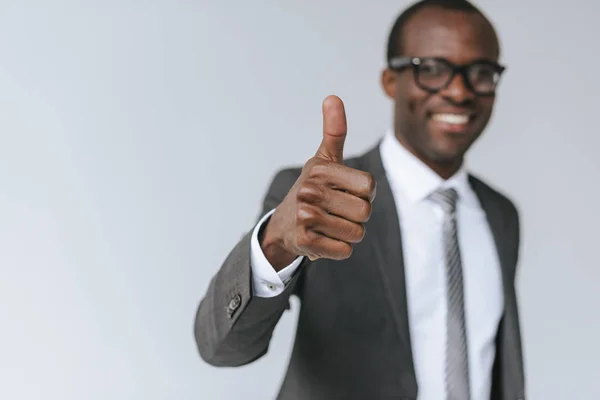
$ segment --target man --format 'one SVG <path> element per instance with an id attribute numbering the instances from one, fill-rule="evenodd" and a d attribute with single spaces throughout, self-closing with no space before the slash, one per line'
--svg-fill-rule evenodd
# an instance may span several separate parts
<path id="1" fill-rule="evenodd" d="M 238 366 L 250 363 L 266 354 L 273 330 L 293 293 L 302 301 L 292 357 L 279 394 L 279 399 L 323 399 L 516 400 L 524 398 L 524 378 L 518 313 L 514 285 L 519 245 L 519 223 L 516 208 L 508 199 L 466 171 L 464 155 L 485 128 L 492 112 L 497 85 L 504 68 L 498 63 L 500 48 L 494 28 L 479 10 L 465 0 L 423 0 L 400 15 L 389 36 L 388 66 L 382 73 L 382 88 L 395 104 L 394 127 L 376 147 L 360 157 L 343 160 L 346 119 L 342 101 L 333 95 L 323 102 L 323 140 L 315 156 L 301 168 L 283 169 L 276 175 L 264 199 L 262 218 L 255 227 L 235 246 L 212 281 L 198 311 L 195 326 L 196 341 L 203 360 L 215 366 Z"/>

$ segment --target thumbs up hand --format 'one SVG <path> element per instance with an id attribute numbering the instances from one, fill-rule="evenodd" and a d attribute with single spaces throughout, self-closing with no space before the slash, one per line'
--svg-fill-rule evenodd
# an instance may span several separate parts
<path id="1" fill-rule="evenodd" d="M 347 129 L 346 117 L 343 102 L 337 96 L 328 96 L 323 103 L 323 139 L 314 157 L 305 164 L 300 176 L 271 217 L 260 239 L 262 249 L 267 259 L 276 270 L 280 270 L 293 261 L 297 256 L 305 256 L 312 260 L 323 258 L 338 260 L 347 259 L 352 253 L 352 245 L 361 241 L 365 233 L 363 223 L 369 219 L 371 212 L 371 204 L 375 196 L 376 182 L 369 173 L 347 167 L 343 163 L 343 152 Z"/>

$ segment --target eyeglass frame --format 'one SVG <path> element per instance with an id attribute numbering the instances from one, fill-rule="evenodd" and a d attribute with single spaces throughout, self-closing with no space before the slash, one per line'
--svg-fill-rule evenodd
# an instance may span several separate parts
<path id="1" fill-rule="evenodd" d="M 388 63 L 389 68 L 394 71 L 399 72 L 409 67 L 412 68 L 415 81 L 420 88 L 430 93 L 436 93 L 447 87 L 454 79 L 457 73 L 462 75 L 465 85 L 469 91 L 478 96 L 487 97 L 495 95 L 496 89 L 500 79 L 507 67 L 503 65 L 489 60 L 483 59 L 475 60 L 468 64 L 457 65 L 444 58 L 438 57 L 423 57 L 401 56 L 391 57 Z M 420 81 L 419 76 L 419 67 L 423 61 L 432 60 L 445 64 L 450 68 L 451 72 L 446 83 L 438 88 L 434 89 L 423 85 Z M 468 76 L 468 69 L 475 65 L 486 65 L 494 67 L 498 73 L 498 77 L 493 90 L 489 93 L 485 92 L 484 93 L 476 91 L 473 87 Z"/>

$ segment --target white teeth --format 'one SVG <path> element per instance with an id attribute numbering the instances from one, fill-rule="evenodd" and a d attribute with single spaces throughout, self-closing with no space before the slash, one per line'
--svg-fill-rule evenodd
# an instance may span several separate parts
<path id="1" fill-rule="evenodd" d="M 438 114 L 434 114 L 432 117 L 433 120 L 440 122 L 452 124 L 464 124 L 468 123 L 469 119 L 469 115 L 461 114 L 455 114 L 442 113 Z"/>

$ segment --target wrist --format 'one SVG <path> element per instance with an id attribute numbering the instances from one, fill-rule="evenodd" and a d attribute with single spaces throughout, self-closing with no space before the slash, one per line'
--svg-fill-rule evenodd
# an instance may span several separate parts
<path id="1" fill-rule="evenodd" d="M 293 262 L 297 255 L 287 250 L 284 244 L 283 236 L 278 234 L 270 218 L 259 233 L 258 237 L 262 252 L 271 265 L 277 272 L 284 268 L 288 265 Z"/>

